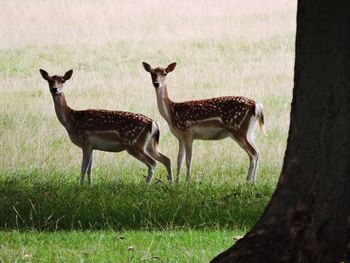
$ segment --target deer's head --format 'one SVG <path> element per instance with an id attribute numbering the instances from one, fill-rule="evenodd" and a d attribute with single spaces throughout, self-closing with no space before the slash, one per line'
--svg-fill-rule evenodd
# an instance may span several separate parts
<path id="1" fill-rule="evenodd" d="M 142 63 L 145 70 L 150 73 L 152 81 L 153 86 L 157 89 L 162 88 L 165 86 L 166 80 L 166 75 L 174 70 L 176 66 L 176 64 L 175 62 L 170 64 L 165 68 L 159 67 L 153 69 L 148 63 L 144 62 Z"/>
<path id="2" fill-rule="evenodd" d="M 70 79 L 73 73 L 73 70 L 70 70 L 65 73 L 64 76 L 60 76 L 56 75 L 50 76 L 45 70 L 41 69 L 40 68 L 40 72 L 43 78 L 48 82 L 51 94 L 54 95 L 59 95 L 63 93 L 64 91 L 63 85 L 65 82 L 66 81 Z"/>

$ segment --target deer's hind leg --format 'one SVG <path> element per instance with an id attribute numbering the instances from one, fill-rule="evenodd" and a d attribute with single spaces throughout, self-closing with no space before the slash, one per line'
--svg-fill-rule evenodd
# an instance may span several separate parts
<path id="1" fill-rule="evenodd" d="M 145 182 L 150 183 L 153 177 L 154 171 L 156 167 L 156 161 L 142 149 L 128 149 L 127 152 L 134 157 L 145 164 L 148 168 L 148 175 Z"/>
<path id="2" fill-rule="evenodd" d="M 246 151 L 249 157 L 250 162 L 248 170 L 247 181 L 253 183 L 256 181 L 258 168 L 259 158 L 259 152 L 254 144 L 251 140 L 251 138 L 248 139 L 246 135 L 242 135 L 240 136 L 236 134 L 232 133 L 232 137 L 241 147 L 244 151 Z"/>
<path id="3" fill-rule="evenodd" d="M 171 182 L 173 181 L 172 171 L 171 162 L 170 158 L 165 155 L 159 151 L 155 145 L 151 143 L 147 148 L 148 153 L 151 157 L 160 162 L 166 167 L 168 175 L 168 181 Z"/>

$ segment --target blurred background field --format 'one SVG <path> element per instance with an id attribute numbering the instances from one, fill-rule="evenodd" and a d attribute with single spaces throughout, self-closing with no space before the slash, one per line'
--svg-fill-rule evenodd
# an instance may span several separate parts
<path id="1" fill-rule="evenodd" d="M 4 230 L 97 230 L 104 229 L 144 231 L 149 230 L 167 231 L 179 229 L 193 232 L 197 229 L 244 232 L 251 227 L 263 211 L 278 180 L 286 144 L 293 84 L 296 2 L 284 0 L 214 1 L 97 1 L 73 1 L 16 0 L 0 2 L 0 227 Z M 73 78 L 65 84 L 68 104 L 75 109 L 99 108 L 114 109 L 143 113 L 160 122 L 161 130 L 160 149 L 172 159 L 175 168 L 178 146 L 175 138 L 158 112 L 155 94 L 149 75 L 143 69 L 141 61 L 146 61 L 153 66 L 164 66 L 176 60 L 177 68 L 167 77 L 169 96 L 176 101 L 225 95 L 242 95 L 263 103 L 268 136 L 256 130 L 256 143 L 261 153 L 260 172 L 257 185 L 250 188 L 245 182 L 249 159 L 236 143 L 229 139 L 214 142 L 197 140 L 194 145 L 192 185 L 167 186 L 165 169 L 158 164 L 153 185 L 147 187 L 144 182 L 146 167 L 126 153 L 117 154 L 96 152 L 93 179 L 94 189 L 79 189 L 78 183 L 82 151 L 71 143 L 65 130 L 57 119 L 47 84 L 41 77 L 38 70 L 42 68 L 53 74 L 62 74 L 70 69 L 74 69 Z M 5 240 L 16 239 L 16 235 L 5 234 Z M 208 251 L 205 255 L 209 258 L 220 251 Z"/>

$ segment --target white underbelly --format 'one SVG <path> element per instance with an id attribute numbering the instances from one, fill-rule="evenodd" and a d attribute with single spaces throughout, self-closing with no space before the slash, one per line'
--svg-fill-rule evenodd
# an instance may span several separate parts
<path id="1" fill-rule="evenodd" d="M 218 140 L 223 139 L 231 135 L 230 134 L 226 129 L 225 129 L 221 127 L 211 127 L 195 126 L 191 126 L 189 130 L 193 137 L 193 139 L 206 140 Z"/>
<path id="2" fill-rule="evenodd" d="M 125 146 L 124 146 L 119 142 L 115 140 L 106 139 L 102 137 L 94 135 L 90 135 L 89 138 L 90 145 L 91 145 L 93 149 L 104 151 L 115 152 L 119 152 L 125 150 Z"/>

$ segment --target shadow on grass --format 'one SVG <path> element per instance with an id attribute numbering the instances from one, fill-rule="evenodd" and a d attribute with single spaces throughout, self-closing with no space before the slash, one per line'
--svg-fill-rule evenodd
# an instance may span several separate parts
<path id="1" fill-rule="evenodd" d="M 143 183 L 134 183 L 107 181 L 101 182 L 91 188 L 86 187 L 82 188 L 74 182 L 47 180 L 27 180 L 20 176 L 1 178 L 0 183 L 0 228 L 4 230 L 9 229 L 35 229 L 48 231 L 53 230 L 94 229 L 112 229 L 119 230 L 142 229 L 169 229 L 184 228 L 207 229 L 212 228 L 227 229 L 248 228 L 252 227 L 264 210 L 272 194 L 274 186 L 259 184 L 252 186 L 245 183 L 234 186 L 227 184 L 208 184 L 200 183 L 173 185 L 157 181 L 150 185 Z"/>

